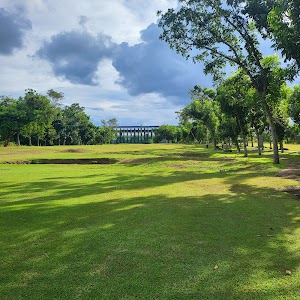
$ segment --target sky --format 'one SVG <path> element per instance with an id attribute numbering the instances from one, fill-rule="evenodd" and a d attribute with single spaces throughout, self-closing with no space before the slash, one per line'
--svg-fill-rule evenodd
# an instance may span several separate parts
<path id="1" fill-rule="evenodd" d="M 161 30 L 157 25 L 157 10 L 165 11 L 169 8 L 176 8 L 177 0 L 28 0 L 0 0 L 0 94 L 17 98 L 24 95 L 26 89 L 31 88 L 44 95 L 50 89 L 64 93 L 64 105 L 78 103 L 85 108 L 93 123 L 99 125 L 102 119 L 116 118 L 119 125 L 148 125 L 177 124 L 176 113 L 190 102 L 189 90 L 197 84 L 202 86 L 211 87 L 213 82 L 210 76 L 204 76 L 202 64 L 194 64 L 170 49 L 166 43 L 159 40 Z"/>

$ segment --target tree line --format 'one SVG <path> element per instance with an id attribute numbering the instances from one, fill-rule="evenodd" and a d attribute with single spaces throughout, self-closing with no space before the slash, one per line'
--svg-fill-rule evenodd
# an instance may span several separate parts
<path id="1" fill-rule="evenodd" d="M 41 94 L 32 89 L 27 89 L 24 96 L 17 99 L 7 96 L 0 96 L 0 138 L 4 146 L 8 146 L 11 141 L 18 145 L 60 145 L 103 144 L 111 142 L 115 135 L 115 127 L 117 124 L 117 119 L 101 120 L 102 126 L 97 126 L 92 123 L 89 116 L 84 112 L 85 108 L 76 103 L 74 103 L 69 106 L 64 106 L 60 103 L 64 98 L 63 94 L 50 89 L 46 95 Z"/>
<path id="2" fill-rule="evenodd" d="M 232 144 L 236 147 L 238 153 L 243 151 L 245 157 L 248 155 L 247 146 L 249 142 L 254 146 L 254 140 L 257 144 L 258 154 L 260 154 L 264 146 L 264 142 L 269 142 L 272 148 L 272 139 L 271 130 L 266 116 L 259 102 L 259 95 L 256 90 L 252 87 L 251 82 L 247 75 L 241 69 L 233 75 L 224 80 L 216 89 L 209 89 L 196 86 L 191 90 L 192 102 L 178 112 L 179 121 L 179 126 L 163 125 L 158 128 L 156 133 L 155 140 L 157 142 L 164 140 L 172 142 L 182 142 L 186 143 L 195 142 L 204 142 L 211 141 L 215 150 L 219 148 L 218 144 L 221 143 L 227 147 Z M 291 142 L 300 142 L 300 88 L 297 84 L 293 88 L 287 86 L 286 82 L 278 85 L 278 79 L 276 75 L 280 70 L 278 56 L 266 57 L 268 63 L 272 62 L 273 76 L 272 101 L 272 108 L 279 145 L 280 151 L 284 150 L 283 140 Z M 239 149 L 241 144 L 244 149 Z"/>
<path id="3" fill-rule="evenodd" d="M 300 31 L 300 8 L 298 0 L 263 0 L 259 1 L 253 0 L 229 0 L 225 1 L 215 0 L 179 0 L 180 4 L 178 9 L 169 9 L 166 13 L 158 12 L 160 18 L 159 25 L 163 31 L 160 37 L 179 53 L 188 59 L 192 58 L 194 62 L 204 62 L 204 74 L 212 74 L 215 82 L 224 85 L 218 90 L 220 106 L 229 121 L 236 112 L 224 112 L 230 110 L 236 111 L 240 109 L 243 113 L 248 110 L 248 101 L 239 94 L 248 94 L 240 84 L 239 91 L 234 89 L 230 90 L 224 81 L 224 67 L 229 66 L 234 67 L 250 87 L 248 92 L 254 94 L 251 109 L 253 113 L 258 115 L 262 113 L 261 120 L 266 119 L 272 136 L 273 150 L 273 163 L 279 163 L 279 130 L 277 124 L 282 124 L 282 110 L 280 98 L 281 88 L 286 81 L 292 81 L 300 71 L 300 45 L 299 41 Z M 202 89 L 195 91 L 200 101 L 193 101 L 183 113 L 196 119 L 196 112 L 211 110 L 211 106 L 215 106 L 215 96 Z M 273 41 L 274 48 L 279 51 L 289 64 L 283 69 L 274 57 L 264 57 L 261 48 L 261 42 L 264 38 Z M 244 118 L 235 117 L 239 123 L 242 136 L 246 135 Z M 240 78 L 233 78 L 226 80 L 228 85 L 235 84 Z M 206 118 L 206 122 L 211 122 L 211 118 L 206 117 L 206 113 L 200 113 L 201 119 Z M 214 136 L 213 126 L 209 125 L 211 135 Z M 299 107 L 299 98 L 295 102 L 295 106 Z M 299 118 L 299 110 L 297 115 L 295 119 Z"/>

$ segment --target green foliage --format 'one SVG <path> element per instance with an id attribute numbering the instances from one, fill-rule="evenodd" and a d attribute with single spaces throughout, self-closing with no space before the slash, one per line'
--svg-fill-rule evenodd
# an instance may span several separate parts
<path id="1" fill-rule="evenodd" d="M 252 87 L 251 82 L 248 76 L 247 77 L 241 69 L 232 76 L 228 78 L 218 87 L 216 100 L 220 103 L 220 108 L 225 116 L 222 128 L 226 130 L 223 134 L 227 133 L 232 138 L 236 145 L 239 152 L 238 140 L 238 136 L 241 135 L 243 139 L 244 151 L 244 155 L 247 156 L 246 137 L 249 131 L 249 120 L 251 108 L 253 107 L 252 91 Z M 226 121 L 228 122 L 229 128 L 231 128 L 231 134 L 226 126 Z"/>
<path id="2" fill-rule="evenodd" d="M 89 116 L 84 113 L 84 107 L 81 107 L 78 103 L 74 103 L 69 106 L 66 106 L 63 110 L 63 116 L 65 125 L 64 128 L 64 144 L 77 145 L 84 143 L 86 136 L 89 123 Z"/>
<path id="3" fill-rule="evenodd" d="M 267 96 L 272 93 L 272 89 L 271 85 L 274 69 L 272 64 L 274 59 L 264 59 L 259 48 L 259 42 L 256 28 L 252 20 L 245 12 L 246 5 L 245 1 L 227 1 L 227 6 L 218 0 L 189 0 L 191 1 L 180 0 L 180 6 L 178 10 L 170 9 L 165 13 L 158 12 L 160 18 L 159 25 L 164 30 L 160 37 L 179 53 L 188 58 L 191 56 L 195 62 L 204 61 L 204 73 L 212 73 L 215 81 L 222 79 L 224 75 L 222 71 L 227 64 L 233 65 L 242 69 L 250 79 L 253 86 L 259 94 L 259 99 L 269 123 L 273 137 L 274 149 L 274 163 L 279 163 L 279 158 L 277 141 L 278 140 L 272 108 L 268 105 L 272 98 Z M 278 78 L 288 77 L 291 73 L 286 70 L 281 70 L 279 67 L 276 74 Z"/>
<path id="4" fill-rule="evenodd" d="M 2 96 L 0 99 L 0 135 L 2 139 L 3 141 L 4 139 L 4 146 L 8 146 L 9 143 L 14 134 L 17 132 L 18 128 L 18 120 L 20 115 L 20 111 L 18 111 L 17 106 L 17 102 L 13 99 L 8 97 Z"/>
<path id="5" fill-rule="evenodd" d="M 292 93 L 289 98 L 288 103 L 289 104 L 288 109 L 289 116 L 293 119 L 292 120 L 300 126 L 300 87 L 299 85 L 295 85 L 293 89 Z"/>
<path id="6" fill-rule="evenodd" d="M 52 89 L 50 89 L 49 91 L 48 89 L 47 95 L 50 99 L 52 104 L 57 107 L 60 107 L 61 105 L 60 101 L 64 99 L 64 94 L 62 92 L 58 92 Z"/>
<path id="7" fill-rule="evenodd" d="M 227 115 L 225 114 L 223 114 L 221 119 L 220 128 L 219 126 L 220 134 L 220 138 L 224 141 L 226 141 L 228 139 L 232 139 L 236 146 L 238 145 L 238 139 L 240 131 L 240 127 L 239 127 L 235 118 Z"/>
<path id="8" fill-rule="evenodd" d="M 247 134 L 247 129 L 248 117 L 251 107 L 253 107 L 252 99 L 249 94 L 251 94 L 251 90 L 252 86 L 248 76 L 247 77 L 241 69 L 232 76 L 228 78 L 218 87 L 216 100 L 220 103 L 220 110 L 224 113 L 229 117 L 234 117 L 239 125 L 241 133 Z"/>
<path id="9" fill-rule="evenodd" d="M 177 126 L 167 125 L 165 124 L 156 129 L 155 133 L 154 142 L 157 143 L 158 143 L 165 140 L 165 141 L 170 142 L 175 142 L 180 139 L 180 130 Z"/>
<path id="10" fill-rule="evenodd" d="M 196 122 L 196 124 L 199 123 L 203 124 L 207 129 L 209 131 L 211 139 L 213 140 L 214 146 L 216 148 L 218 137 L 218 129 L 220 122 L 220 111 L 218 103 L 214 100 L 216 96 L 215 93 L 212 89 L 203 89 L 196 85 L 192 91 L 191 89 L 192 102 L 184 108 L 181 112 L 181 119 L 190 119 Z"/>
<path id="11" fill-rule="evenodd" d="M 30 139 L 29 143 L 31 146 L 31 139 L 33 136 L 37 139 L 37 143 L 39 146 L 39 141 L 45 137 L 46 131 L 50 128 L 57 111 L 54 105 L 52 104 L 47 96 L 42 95 L 31 89 L 27 89 L 24 98 L 20 98 L 19 100 L 22 104 L 27 120 L 26 124 L 22 128 L 22 134 Z"/>
<path id="12" fill-rule="evenodd" d="M 179 10 L 169 9 L 165 14 L 159 13 L 161 18 L 159 24 L 163 30 L 161 39 L 166 41 L 169 45 L 184 56 L 189 57 L 191 54 L 194 61 L 204 61 L 205 67 L 204 69 L 205 73 L 212 73 L 215 80 L 221 79 L 224 74 L 220 71 L 228 63 L 243 68 L 258 90 L 260 84 L 259 75 L 265 72 L 260 62 L 262 55 L 258 48 L 259 44 L 253 24 L 242 12 L 243 8 L 243 4 L 236 1 L 228 2 L 228 6 L 224 6 L 221 1 L 215 0 L 199 0 L 186 1 L 180 0 L 181 5 Z M 195 55 L 190 51 L 194 49 L 198 51 Z M 220 45 L 224 46 L 221 49 Z"/>
<path id="13" fill-rule="evenodd" d="M 63 108 L 60 105 L 59 101 L 63 99 L 63 94 L 57 92 L 52 89 L 48 91 L 47 96 L 38 93 L 32 89 L 27 89 L 24 97 L 21 97 L 17 100 L 4 96 L 0 97 L 0 140 L 4 140 L 4 145 L 7 146 L 10 141 L 17 139 L 17 145 L 20 145 L 20 139 L 25 143 L 32 145 L 42 145 L 64 144 L 73 145 L 103 143 L 109 143 L 115 137 L 116 133 L 114 127 L 118 126 L 115 118 L 102 122 L 105 129 L 100 129 L 91 123 L 88 115 L 84 112 L 85 108 L 76 103 L 70 105 Z"/>
<path id="14" fill-rule="evenodd" d="M 248 0 L 246 1 L 245 13 L 249 14 L 255 21 L 258 28 L 263 32 L 265 37 L 270 37 L 274 42 L 275 49 L 280 50 L 283 56 L 288 60 L 294 60 L 299 70 L 300 65 L 300 49 L 299 42 L 300 30 L 300 6 L 298 0 L 263 0 L 259 1 L 253 0 Z M 295 73 L 292 67 L 293 75 Z"/>
<path id="15" fill-rule="evenodd" d="M 102 126 L 98 127 L 95 132 L 95 140 L 96 144 L 108 144 L 112 142 L 117 136 L 117 132 L 116 128 L 117 126 L 117 122 L 116 118 L 111 118 L 113 119 L 105 120 L 101 120 Z"/>

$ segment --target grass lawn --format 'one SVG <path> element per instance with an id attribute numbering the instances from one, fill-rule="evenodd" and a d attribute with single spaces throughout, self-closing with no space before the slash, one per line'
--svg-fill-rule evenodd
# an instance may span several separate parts
<path id="1" fill-rule="evenodd" d="M 0 148 L 0 300 L 29 299 L 230 299 L 300 299 L 300 201 L 296 196 L 284 191 L 288 186 L 300 187 L 300 181 L 275 176 L 279 170 L 293 164 L 300 163 L 300 146 L 287 145 L 292 151 L 281 154 L 282 162 L 281 166 L 273 165 L 270 151 L 260 157 L 251 151 L 248 158 L 232 153 L 213 152 L 200 146 L 167 144 L 163 145 L 112 145 L 96 146 L 22 147 Z M 116 159 L 116 164 L 25 164 L 29 161 L 63 159 L 89 159 L 103 158 Z M 16 161 L 20 164 L 7 164 Z M 286 275 L 288 269 L 292 274 Z"/>

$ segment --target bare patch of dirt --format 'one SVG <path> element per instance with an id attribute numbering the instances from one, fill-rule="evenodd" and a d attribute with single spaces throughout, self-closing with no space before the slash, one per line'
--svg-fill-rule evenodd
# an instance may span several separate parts
<path id="1" fill-rule="evenodd" d="M 298 164 L 294 164 L 285 169 L 280 170 L 276 175 L 277 177 L 281 177 L 285 178 L 292 179 L 299 181 L 300 181 L 300 165 Z"/>
<path id="2" fill-rule="evenodd" d="M 190 166 L 194 166 L 199 165 L 199 161 L 187 161 L 183 164 L 166 164 L 166 168 L 167 167 L 178 169 L 184 169 Z"/>
<path id="3" fill-rule="evenodd" d="M 188 167 L 186 165 L 176 164 L 170 164 L 166 166 L 168 167 L 178 169 L 184 169 Z"/>
<path id="4" fill-rule="evenodd" d="M 87 150 L 83 149 L 65 149 L 67 150 L 58 151 L 56 152 L 63 153 L 84 153 L 88 152 Z"/>
<path id="5" fill-rule="evenodd" d="M 7 164 L 82 164 L 86 165 L 95 164 L 114 164 L 118 162 L 118 160 L 109 158 L 84 158 L 82 159 L 39 159 L 24 161 L 16 160 L 18 161 L 12 161 L 4 162 Z"/>
<path id="6" fill-rule="evenodd" d="M 44 159 L 32 160 L 31 164 L 114 164 L 119 160 L 107 158 L 83 158 L 81 159 Z"/>
<path id="7" fill-rule="evenodd" d="M 300 164 L 292 164 L 294 165 L 290 165 L 288 168 L 280 170 L 276 175 L 278 177 L 279 177 L 296 180 L 296 181 L 300 181 Z M 298 186 L 288 186 L 280 190 L 280 191 L 287 192 L 293 195 L 298 199 L 300 199 L 300 187 Z"/>
<path id="8" fill-rule="evenodd" d="M 151 160 L 151 158 L 142 158 L 138 159 L 130 159 L 124 160 L 120 163 L 122 164 L 127 165 L 136 165 L 149 163 Z"/>
<path id="9" fill-rule="evenodd" d="M 31 164 L 31 161 L 29 160 L 18 160 L 16 161 L 7 161 L 3 163 L 5 164 Z"/>
<path id="10" fill-rule="evenodd" d="M 295 196 L 299 199 L 300 199 L 300 188 L 296 186 L 288 186 L 283 189 L 281 189 L 281 191 L 290 193 L 291 194 Z"/>

